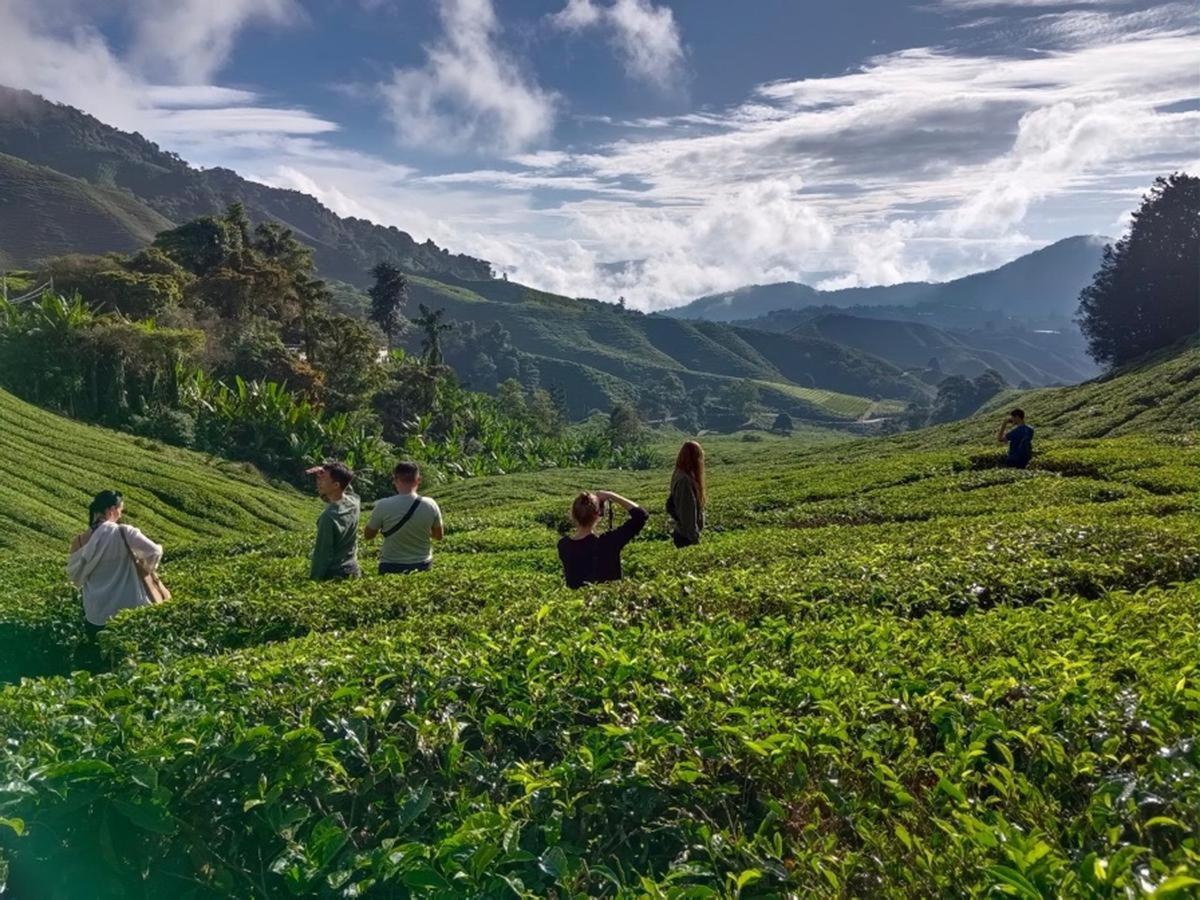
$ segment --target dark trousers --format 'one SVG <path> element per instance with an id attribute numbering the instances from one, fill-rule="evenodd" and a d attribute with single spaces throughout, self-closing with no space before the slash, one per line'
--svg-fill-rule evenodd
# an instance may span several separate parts
<path id="1" fill-rule="evenodd" d="M 341 570 L 329 572 L 323 580 L 342 580 L 359 578 L 362 574 L 357 562 Z"/>
<path id="2" fill-rule="evenodd" d="M 380 562 L 378 568 L 379 574 L 383 575 L 394 574 L 410 574 L 416 572 L 430 571 L 432 564 L 430 560 L 425 562 L 409 564 L 398 563 Z"/>

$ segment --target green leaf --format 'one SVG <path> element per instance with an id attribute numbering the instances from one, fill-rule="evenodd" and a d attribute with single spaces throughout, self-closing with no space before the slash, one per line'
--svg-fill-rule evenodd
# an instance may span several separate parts
<path id="1" fill-rule="evenodd" d="M 15 832 L 17 836 L 22 836 L 25 832 L 25 822 L 19 818 L 10 818 L 0 817 L 0 827 L 6 827 Z"/>
<path id="2" fill-rule="evenodd" d="M 1007 866 L 996 865 L 988 867 L 986 871 L 995 879 L 1005 885 L 1014 889 L 1018 896 L 1024 897 L 1030 900 L 1042 900 L 1042 893 L 1019 872 Z"/>
<path id="3" fill-rule="evenodd" d="M 1158 898 L 1172 896 L 1190 888 L 1200 887 L 1200 879 L 1184 875 L 1176 875 L 1167 879 L 1156 887 L 1149 897 Z"/>

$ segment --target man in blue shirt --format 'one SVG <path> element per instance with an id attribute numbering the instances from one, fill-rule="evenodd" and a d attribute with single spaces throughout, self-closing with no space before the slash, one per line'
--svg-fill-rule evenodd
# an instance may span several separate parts
<path id="1" fill-rule="evenodd" d="M 1025 415 L 1023 409 L 1017 408 L 1012 410 L 1001 425 L 997 437 L 999 443 L 1008 443 L 1008 450 L 1005 465 L 1012 467 L 1024 469 L 1028 464 L 1032 455 L 1032 440 L 1034 432 L 1033 428 L 1025 424 Z"/>

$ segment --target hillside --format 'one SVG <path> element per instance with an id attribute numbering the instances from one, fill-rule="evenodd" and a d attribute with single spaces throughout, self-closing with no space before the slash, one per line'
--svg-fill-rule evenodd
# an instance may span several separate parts
<path id="1" fill-rule="evenodd" d="M 88 503 L 99 490 L 114 489 L 125 495 L 129 521 L 169 543 L 232 538 L 309 526 L 306 501 L 292 490 L 271 487 L 249 467 L 229 463 L 74 421 L 44 411 L 0 390 L 0 547 L 6 552 L 37 550 L 60 554 L 74 535 L 85 529 Z"/>
<path id="2" fill-rule="evenodd" d="M 26 203 L 35 206 L 45 199 L 50 209 L 59 209 L 52 200 L 63 191 L 62 174 L 104 190 L 92 192 L 78 191 L 78 202 L 61 217 L 37 216 L 49 222 L 26 238 L 20 229 L 9 222 L 3 251 L 11 265 L 26 265 L 46 256 L 80 252 L 127 251 L 128 231 L 108 214 L 115 195 L 125 195 L 121 203 L 127 216 L 146 221 L 181 223 L 198 216 L 222 212 L 232 201 L 242 201 L 252 222 L 272 220 L 285 224 L 314 249 L 316 262 L 323 275 L 363 286 L 369 279 L 369 268 L 384 259 L 410 271 L 488 279 L 492 269 L 486 261 L 448 252 L 429 241 L 418 243 L 407 233 L 359 219 L 339 217 L 309 195 L 251 182 L 226 169 L 198 170 L 137 134 L 123 133 L 72 107 L 49 102 L 33 94 L 0 86 L 0 152 L 37 166 L 21 191 Z"/>
<path id="3" fill-rule="evenodd" d="M 543 384 L 564 384 L 572 414 L 578 416 L 595 409 L 607 409 L 617 400 L 658 384 L 666 373 L 677 376 L 689 391 L 703 386 L 716 393 L 736 378 L 759 381 L 764 401 L 769 407 L 808 419 L 835 420 L 848 418 L 841 405 L 816 403 L 792 388 L 813 388 L 865 398 L 911 399 L 922 396 L 927 388 L 881 359 L 818 337 L 803 335 L 779 335 L 714 323 L 684 321 L 622 309 L 599 301 L 565 298 L 502 280 L 475 282 L 452 279 L 437 281 L 417 277 L 410 281 L 410 309 L 418 304 L 445 309 L 447 318 L 486 327 L 496 322 L 509 331 L 515 348 L 535 358 Z"/>
<path id="4" fill-rule="evenodd" d="M 1057 383 L 1076 383 L 1097 375 L 1097 367 L 1086 356 L 1082 339 L 1073 340 L 1070 333 L 1034 332 L 1014 329 L 1010 331 L 953 331 L 915 322 L 836 313 L 825 313 L 811 317 L 787 310 L 749 324 L 773 330 L 779 328 L 793 334 L 810 334 L 878 356 L 903 369 L 924 369 L 934 358 L 943 373 L 975 377 L 990 368 L 999 372 L 1013 386 L 1026 382 L 1036 386 Z M 789 327 L 798 318 L 799 324 Z"/>
<path id="5" fill-rule="evenodd" d="M 1134 895 L 1191 883 L 1200 818 L 1200 785 L 1191 774 L 1197 695 L 1192 682 L 1200 620 L 1200 518 L 1194 502 L 1200 459 L 1175 433 L 1194 427 L 1197 350 L 1194 346 L 1094 385 L 1024 395 L 1040 435 L 1033 468 L 999 469 L 987 417 L 892 438 L 834 443 L 772 439 L 769 453 L 742 453 L 738 439 L 709 441 L 709 527 L 700 546 L 676 551 L 660 511 L 671 472 L 551 471 L 473 480 L 435 491 L 449 528 L 431 573 L 318 585 L 306 579 L 308 537 L 243 523 L 237 544 L 171 546 L 165 569 L 175 600 L 119 615 L 104 632 L 95 674 L 30 679 L 0 691 L 0 885 L 16 897 L 165 896 L 186 888 L 198 896 L 364 895 L 527 896 L 989 896 Z M 77 599 L 62 583 L 60 546 L 31 528 L 14 532 L 22 558 L 0 563 L 0 648 L 7 676 L 66 671 L 81 639 Z M 68 432 L 67 443 L 0 444 L 9 490 L 0 512 L 28 492 L 29 468 L 80 482 L 150 458 L 195 490 L 196 506 L 216 510 L 248 486 L 181 454 L 168 456 L 4 402 L 7 415 Z M 562 586 L 554 548 L 571 495 L 583 485 L 609 487 L 646 504 L 651 524 L 625 551 L 625 581 L 572 592 Z M 1069 436 L 1098 422 L 1092 407 L 1156 386 L 1162 417 L 1109 423 L 1117 438 Z M 93 475 L 71 476 L 76 454 L 116 441 Z M 46 475 L 31 492 L 53 506 L 60 501 Z M 136 511 L 167 505 L 141 494 Z"/>
<path id="6" fill-rule="evenodd" d="M 1075 313 L 1080 290 L 1088 284 L 1098 268 L 1105 237 L 1078 236 L 1063 239 L 997 268 L 942 283 L 905 283 L 887 286 L 818 291 L 806 285 L 794 283 L 756 285 L 698 299 L 667 313 L 675 317 L 729 322 L 757 318 L 779 309 L 802 309 L 813 306 L 910 308 L 931 324 L 941 327 L 978 327 L 989 321 L 1019 320 L 1026 324 L 1069 323 Z"/>
<path id="7" fill-rule="evenodd" d="M 83 181 L 0 153 L 0 266 L 7 268 L 62 253 L 65 246 L 78 253 L 131 252 L 149 243 L 157 232 L 172 226 L 170 221 L 121 191 Z"/>
<path id="8" fill-rule="evenodd" d="M 1114 374 L 1068 388 L 1052 388 L 1006 395 L 992 402 L 988 407 L 996 411 L 1020 405 L 1049 433 L 1074 438 L 1094 438 L 1133 434 L 1176 435 L 1195 439 L 1200 428 L 1200 346 L 1193 340 L 1180 347 L 1164 351 Z"/>
<path id="9" fill-rule="evenodd" d="M 336 216 L 311 197 L 250 182 L 225 169 L 197 170 L 138 135 L 119 131 L 69 107 L 49 103 L 31 94 L 0 88 L 0 154 L 14 175 L 0 185 L 0 261 L 16 266 L 59 253 L 129 251 L 148 241 L 158 229 L 242 202 L 252 221 L 275 220 L 290 226 L 301 241 L 313 247 L 319 275 L 361 288 L 375 262 L 389 259 L 413 274 L 409 313 L 420 303 L 446 310 L 447 317 L 485 327 L 497 322 L 507 329 L 516 348 L 534 360 L 544 384 L 563 388 L 571 415 L 580 417 L 658 388 L 666 374 L 678 376 L 687 391 L 703 389 L 715 395 L 737 378 L 755 381 L 766 409 L 818 421 L 848 421 L 868 410 L 875 399 L 903 401 L 923 396 L 928 388 L 879 358 L 809 335 L 787 338 L 715 325 L 644 316 L 595 301 L 561 297 L 493 278 L 486 262 L 452 254 L 429 243 L 418 245 L 404 232 Z M 338 287 L 340 304 L 364 310 L 366 300 L 344 285 Z"/>

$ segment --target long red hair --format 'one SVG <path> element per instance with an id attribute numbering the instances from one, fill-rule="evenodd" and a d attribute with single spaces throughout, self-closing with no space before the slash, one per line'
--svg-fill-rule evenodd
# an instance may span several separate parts
<path id="1" fill-rule="evenodd" d="M 703 449 L 697 441 L 689 440 L 682 445 L 676 458 L 676 470 L 687 474 L 691 479 L 696 489 L 698 502 L 701 506 L 705 506 L 706 498 L 704 456 Z"/>

